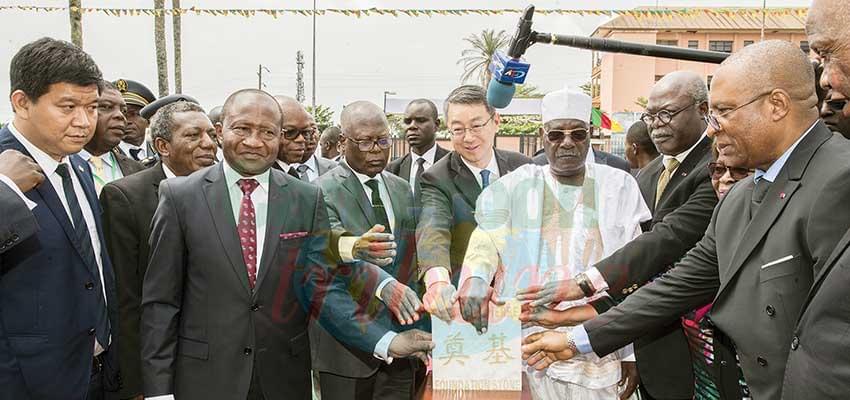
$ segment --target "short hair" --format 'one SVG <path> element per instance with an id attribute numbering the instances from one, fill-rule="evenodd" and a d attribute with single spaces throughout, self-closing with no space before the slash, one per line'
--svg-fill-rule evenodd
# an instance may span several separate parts
<path id="1" fill-rule="evenodd" d="M 169 142 L 172 140 L 172 134 L 175 129 L 174 116 L 179 113 L 190 112 L 198 112 L 205 114 L 204 110 L 200 105 L 186 101 L 178 101 L 162 107 L 155 113 L 151 119 L 149 127 L 152 141 L 157 138 L 161 138 Z"/>
<path id="2" fill-rule="evenodd" d="M 444 103 L 444 114 L 447 118 L 450 104 L 479 105 L 484 105 L 490 115 L 495 114 L 495 108 L 490 105 L 487 101 L 486 92 L 482 87 L 475 85 L 464 85 L 455 89 L 449 94 Z"/>
<path id="3" fill-rule="evenodd" d="M 111 90 L 119 91 L 119 89 L 111 82 L 106 80 L 102 80 L 99 84 L 100 89 L 100 93 L 108 89 Z"/>
<path id="4" fill-rule="evenodd" d="M 414 105 L 423 104 L 427 106 L 432 113 L 432 116 L 435 122 L 439 119 L 439 116 L 437 107 L 431 100 L 423 98 L 418 98 L 420 99 L 415 99 L 410 102 L 407 107 Z"/>
<path id="5" fill-rule="evenodd" d="M 44 37 L 22 47 L 11 60 L 10 69 L 10 94 L 18 90 L 24 92 L 31 101 L 36 101 L 49 90 L 50 85 L 58 83 L 68 83 L 80 86 L 98 85 L 99 90 L 102 79 L 102 73 L 90 55 L 86 53 L 78 47 L 66 41 Z"/>
<path id="6" fill-rule="evenodd" d="M 338 143 L 340 139 L 341 129 L 337 126 L 330 126 L 323 131 L 320 138 L 320 142 L 325 142 Z"/>
<path id="7" fill-rule="evenodd" d="M 639 120 L 630 126 L 627 132 L 626 137 L 629 142 L 635 144 L 640 148 L 646 150 L 651 154 L 658 154 L 657 149 L 652 141 L 646 124 L 642 121 Z"/>
<path id="8" fill-rule="evenodd" d="M 709 91 L 706 84 L 700 79 L 698 80 L 692 80 L 685 83 L 685 89 L 687 94 L 692 98 L 694 103 L 698 105 L 709 102 Z"/>

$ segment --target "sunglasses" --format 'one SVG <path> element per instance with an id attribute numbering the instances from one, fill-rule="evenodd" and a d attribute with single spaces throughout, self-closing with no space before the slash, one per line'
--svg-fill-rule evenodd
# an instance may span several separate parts
<path id="1" fill-rule="evenodd" d="M 572 141 L 576 143 L 584 142 L 587 138 L 589 134 L 587 129 L 582 128 L 567 130 L 550 130 L 545 132 L 547 140 L 551 143 L 560 143 L 564 140 L 567 135 L 569 135 Z"/>
<path id="2" fill-rule="evenodd" d="M 311 140 L 315 134 L 315 130 L 311 127 L 306 129 L 301 130 L 293 129 L 282 129 L 282 132 L 285 139 L 290 140 L 295 140 L 299 136 L 303 136 L 307 140 Z"/>
<path id="3" fill-rule="evenodd" d="M 708 164 L 708 168 L 712 179 L 717 180 L 721 179 L 725 174 L 728 171 L 733 180 L 739 181 L 749 176 L 753 171 L 749 169 L 740 167 L 728 167 L 720 163 L 713 162 Z"/>

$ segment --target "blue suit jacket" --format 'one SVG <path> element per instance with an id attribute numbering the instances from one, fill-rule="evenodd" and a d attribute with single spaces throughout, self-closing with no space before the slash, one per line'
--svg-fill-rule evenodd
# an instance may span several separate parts
<path id="1" fill-rule="evenodd" d="M 96 325 L 98 313 L 96 296 L 104 296 L 97 266 L 87 265 L 79 251 L 71 222 L 52 185 L 46 181 L 24 195 L 38 205 L 32 210 L 39 228 L 38 232 L 0 255 L 0 389 L 0 399 L 86 399 L 91 374 L 95 336 L 92 330 Z M 117 332 L 115 287 L 113 271 L 107 254 L 102 230 L 100 208 L 89 168 L 81 158 L 75 155 L 70 157 L 70 162 L 84 190 L 93 213 L 100 240 L 104 279 L 112 332 Z M 11 148 L 30 155 L 6 127 L 0 130 L 0 152 Z M 114 352 L 106 352 L 105 372 L 108 386 L 114 390 L 118 379 Z M 118 335 L 112 335 L 113 347 Z"/>

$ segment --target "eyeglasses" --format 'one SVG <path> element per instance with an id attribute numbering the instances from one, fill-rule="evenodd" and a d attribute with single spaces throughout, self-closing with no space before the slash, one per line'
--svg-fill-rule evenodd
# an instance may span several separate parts
<path id="1" fill-rule="evenodd" d="M 568 134 L 574 143 L 579 143 L 584 142 L 587 138 L 589 134 L 587 129 L 583 128 L 575 128 L 577 129 L 565 130 L 553 130 L 545 131 L 546 139 L 551 143 L 555 144 L 559 144 L 563 142 Z"/>
<path id="2" fill-rule="evenodd" d="M 643 113 L 640 118 L 647 126 L 651 126 L 654 122 L 654 121 L 658 120 L 662 126 L 669 124 L 675 116 L 698 103 L 695 102 L 688 105 L 673 112 L 665 110 L 662 110 L 655 114 L 649 113 Z"/>
<path id="3" fill-rule="evenodd" d="M 728 171 L 731 177 L 736 181 L 742 180 L 750 175 L 753 171 L 749 169 L 741 167 L 728 167 L 721 163 L 716 162 L 712 162 L 707 165 L 712 179 L 716 180 L 720 180 L 726 173 Z"/>
<path id="4" fill-rule="evenodd" d="M 365 152 L 369 152 L 373 150 L 376 145 L 381 150 L 385 150 L 391 148 L 391 142 L 389 138 L 385 137 L 382 137 L 377 139 L 371 140 L 361 140 L 350 138 L 346 139 L 352 141 L 356 143 L 360 151 Z"/>
<path id="5" fill-rule="evenodd" d="M 746 102 L 745 103 L 734 108 L 723 112 L 719 114 L 715 114 L 711 109 L 705 116 L 704 119 L 707 124 L 713 129 L 718 131 L 722 129 L 722 128 L 717 118 L 727 118 L 733 113 L 755 102 L 765 96 L 770 94 L 774 91 L 772 90 L 765 93 L 759 95 Z"/>
<path id="6" fill-rule="evenodd" d="M 496 114 L 491 114 L 487 121 L 481 124 L 472 126 L 471 128 L 452 128 L 450 131 L 454 137 L 458 137 L 463 136 L 468 131 L 474 135 L 478 135 L 482 133 L 484 127 L 492 121 L 495 115 Z"/>
<path id="7" fill-rule="evenodd" d="M 311 140 L 315 133 L 315 129 L 311 127 L 309 128 L 300 130 L 296 129 L 281 129 L 282 133 L 285 139 L 290 140 L 294 140 L 298 138 L 298 136 L 303 136 L 307 140 Z"/>

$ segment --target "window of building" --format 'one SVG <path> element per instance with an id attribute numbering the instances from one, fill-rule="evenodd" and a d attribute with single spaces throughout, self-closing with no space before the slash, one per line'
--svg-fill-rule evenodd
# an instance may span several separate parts
<path id="1" fill-rule="evenodd" d="M 752 40 L 745 40 L 743 43 L 743 45 L 744 47 L 754 44 L 754 41 Z"/>
<path id="2" fill-rule="evenodd" d="M 655 75 L 655 82 L 657 82 L 661 80 L 664 76 L 665 75 Z"/>
<path id="3" fill-rule="evenodd" d="M 657 45 L 672 46 L 678 46 L 678 41 L 676 40 L 659 40 L 661 39 L 655 41 Z"/>
<path id="4" fill-rule="evenodd" d="M 733 41 L 718 41 L 712 40 L 714 41 L 709 41 L 709 50 L 714 51 L 724 52 L 731 53 L 733 48 Z"/>
<path id="5" fill-rule="evenodd" d="M 697 40 L 689 40 L 688 43 L 688 48 L 693 49 L 698 49 L 699 47 L 699 41 Z"/>
<path id="6" fill-rule="evenodd" d="M 809 42 L 807 41 L 801 41 L 800 44 L 800 48 L 802 51 L 808 55 L 810 53 L 810 49 Z"/>

